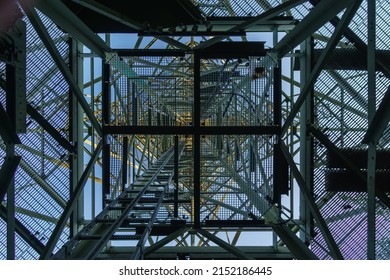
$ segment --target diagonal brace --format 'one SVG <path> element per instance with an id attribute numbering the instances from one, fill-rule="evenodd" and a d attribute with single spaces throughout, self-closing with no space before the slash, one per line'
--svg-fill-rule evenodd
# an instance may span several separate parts
<path id="1" fill-rule="evenodd" d="M 344 163 L 351 170 L 365 183 L 363 184 L 367 184 L 367 177 L 363 175 L 358 166 L 349 160 L 347 156 L 343 155 L 345 154 L 339 150 L 337 146 L 332 143 L 321 131 L 316 128 L 312 127 L 310 127 L 310 132 L 328 149 L 335 153 Z M 376 196 L 380 199 L 382 203 L 388 207 L 390 210 L 390 198 L 384 192 L 377 189 L 376 190 Z"/>
<path id="2" fill-rule="evenodd" d="M 72 74 L 65 62 L 61 56 L 53 41 L 47 31 L 43 23 L 34 8 L 29 5 L 26 0 L 22 0 L 20 3 L 33 26 L 43 42 L 58 67 L 73 93 L 83 109 L 85 113 L 88 117 L 91 123 L 94 127 L 100 136 L 102 136 L 102 129 L 84 96 L 77 83 L 74 79 Z"/>
<path id="3" fill-rule="evenodd" d="M 87 166 L 81 176 L 79 181 L 76 186 L 59 220 L 48 242 L 47 243 L 45 248 L 40 257 L 40 259 L 48 259 L 52 253 L 55 246 L 58 241 L 69 218 L 74 209 L 87 181 L 92 170 L 97 160 L 102 148 L 102 140 L 98 145 Z"/>
<path id="4" fill-rule="evenodd" d="M 37 239 L 37 237 L 28 230 L 19 220 L 15 218 L 15 229 L 19 236 L 23 239 L 39 254 L 41 254 L 44 248 L 44 246 L 41 241 Z M 7 209 L 2 205 L 0 205 L 0 218 L 2 218 L 6 223 L 7 221 Z"/>
<path id="5" fill-rule="evenodd" d="M 378 142 L 380 138 L 387 126 L 390 120 L 390 88 L 389 86 L 371 122 L 365 135 L 363 140 L 363 144 L 368 144 L 371 142 L 375 144 L 378 143 Z"/>
<path id="6" fill-rule="evenodd" d="M 255 25 L 266 21 L 274 17 L 279 15 L 287 10 L 291 9 L 307 1 L 308 0 L 291 0 L 285 2 L 281 4 L 276 7 L 272 8 L 257 16 L 252 19 L 246 21 L 228 30 L 227 32 L 241 31 L 251 27 Z M 227 36 L 218 36 L 199 44 L 195 49 L 202 49 L 208 47 L 217 43 L 229 37 Z"/>
<path id="7" fill-rule="evenodd" d="M 21 157 L 19 156 L 7 156 L 1 168 L 0 173 L 0 203 L 2 202 L 7 192 L 11 182 L 14 177 L 14 175 L 21 159 Z"/>
<path id="8" fill-rule="evenodd" d="M 175 231 L 159 241 L 148 247 L 144 250 L 144 257 L 145 257 L 153 253 L 172 241 L 178 237 L 186 233 L 189 229 L 189 228 L 185 226 Z"/>
<path id="9" fill-rule="evenodd" d="M 42 115 L 34 108 L 29 104 L 27 106 L 27 113 L 47 132 L 64 148 L 70 152 L 72 153 L 75 152 L 75 147 L 71 144 L 64 138 L 62 136 Z"/>
<path id="10" fill-rule="evenodd" d="M 317 222 L 318 227 L 322 233 L 332 255 L 336 259 L 343 259 L 341 252 L 331 233 L 314 200 L 310 193 L 309 189 L 304 179 L 287 148 L 283 141 L 280 142 L 280 147 L 289 165 L 301 191 L 311 211 L 314 218 Z"/>
<path id="11" fill-rule="evenodd" d="M 294 256 L 298 259 L 303 260 L 317 260 L 318 258 L 305 244 L 301 239 L 297 237 L 295 233 L 285 224 L 281 224 L 279 225 L 272 225 L 272 228 L 277 235 L 278 235 L 283 242 L 289 249 Z"/>
<path id="12" fill-rule="evenodd" d="M 335 48 L 345 30 L 347 29 L 350 22 L 355 14 L 357 10 L 360 6 L 362 0 L 357 1 L 346 10 L 341 20 L 337 26 L 327 45 L 310 74 L 310 76 L 296 102 L 295 103 L 282 128 L 282 136 L 286 133 L 288 128 L 293 121 L 310 92 L 324 66 L 327 62 L 327 60 L 332 54 L 333 49 Z"/>
<path id="13" fill-rule="evenodd" d="M 143 25 L 139 23 L 117 11 L 113 9 L 106 5 L 101 4 L 100 1 L 90 0 L 72 0 L 72 1 L 93 11 L 109 18 L 131 28 L 139 31 L 143 29 Z M 189 50 L 190 48 L 186 45 L 172 38 L 168 37 L 160 36 L 155 37 L 165 42 L 180 49 Z"/>
<path id="14" fill-rule="evenodd" d="M 250 260 L 254 260 L 254 258 L 249 256 L 245 253 L 233 246 L 223 240 L 212 234 L 206 230 L 202 229 L 198 228 L 200 229 L 196 229 L 197 232 L 207 238 L 211 241 L 218 245 L 222 248 L 233 254 L 239 258 L 241 259 Z"/>
<path id="15" fill-rule="evenodd" d="M 67 7 L 62 1 L 44 0 L 40 0 L 38 1 L 34 1 L 34 5 L 41 11 L 50 18 L 58 25 L 69 33 L 73 36 L 84 45 L 99 56 L 104 59 L 106 53 L 111 51 L 111 50 L 100 37 L 96 34 Z"/>

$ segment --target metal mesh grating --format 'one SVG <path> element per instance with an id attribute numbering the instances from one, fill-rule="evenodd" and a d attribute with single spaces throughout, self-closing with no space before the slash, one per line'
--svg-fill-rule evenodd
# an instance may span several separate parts
<path id="1" fill-rule="evenodd" d="M 30 247 L 17 233 L 15 237 L 15 242 L 17 245 L 16 255 L 16 259 L 23 260 L 33 260 L 38 258 L 39 256 L 33 249 L 32 251 Z M 1 219 L 0 220 L 0 259 L 4 260 L 5 259 L 7 258 L 6 241 L 6 237 L 7 227 L 5 222 Z"/>
<path id="2" fill-rule="evenodd" d="M 192 100 L 191 95 L 193 90 L 192 68 L 189 55 L 186 57 L 120 57 L 114 58 L 111 62 L 113 75 L 113 79 L 112 83 L 113 87 L 112 102 L 116 105 L 112 108 L 113 116 L 112 122 L 119 124 L 142 125 L 153 126 L 186 125 L 192 120 Z"/>
<path id="3" fill-rule="evenodd" d="M 273 136 L 208 136 L 201 139 L 201 198 L 204 203 L 201 210 L 201 219 L 206 220 L 234 220 L 253 219 L 260 218 L 271 206 L 269 202 L 273 195 L 273 184 L 272 180 L 273 176 Z"/>
<path id="4" fill-rule="evenodd" d="M 122 160 L 123 156 L 122 155 L 123 147 L 121 139 L 123 137 L 117 136 L 119 135 L 115 135 L 111 137 L 110 138 L 110 149 L 111 153 L 110 160 L 110 179 L 111 193 L 111 197 L 114 198 L 118 196 L 123 188 L 122 181 Z"/>
<path id="5" fill-rule="evenodd" d="M 316 91 L 321 93 L 327 98 L 316 96 L 316 124 L 327 135 L 330 140 L 340 148 L 363 148 L 361 141 L 367 129 L 367 71 L 340 71 L 331 70 L 322 72 L 315 86 Z M 330 193 L 325 190 L 325 176 L 328 172 L 326 155 L 327 150 L 318 142 L 315 147 L 314 193 L 322 214 L 326 221 L 345 259 L 365 259 L 367 255 L 367 208 L 366 204 L 367 198 L 367 193 L 345 192 Z M 387 251 L 384 245 L 385 240 L 390 240 L 386 222 L 389 218 L 389 212 L 384 209 L 378 201 L 377 206 L 377 240 L 381 240 L 381 245 L 377 245 L 377 254 L 383 258 Z M 311 249 L 321 258 L 330 258 L 326 251 L 326 244 L 321 235 L 316 235 Z M 378 72 L 377 77 L 377 92 L 384 92 L 388 86 L 388 81 Z M 381 99 L 384 94 L 378 94 L 376 98 Z M 384 147 L 388 148 L 387 142 Z"/>
<path id="6" fill-rule="evenodd" d="M 252 57 L 247 60 L 219 60 L 215 59 L 201 60 L 202 69 L 201 74 L 201 105 L 202 125 L 210 126 L 223 126 L 227 125 L 234 126 L 265 126 L 273 124 L 273 71 L 274 63 L 267 57 Z"/>
<path id="7" fill-rule="evenodd" d="M 69 197 L 69 177 L 68 152 L 64 149 L 28 115 L 27 120 L 27 133 L 20 136 L 22 144 L 17 147 L 16 153 L 23 156 L 15 176 L 16 194 L 16 218 L 33 234 L 45 244 L 50 236 L 59 217 L 62 213 L 65 204 Z M 23 18 L 27 24 L 27 102 L 32 106 L 66 139 L 68 138 L 68 105 L 69 89 L 58 69 L 42 42 L 27 18 Z M 41 19 L 63 58 L 67 64 L 69 50 L 67 41 L 68 35 L 62 32 L 46 17 L 39 13 Z M 17 236 L 17 259 L 29 259 L 38 257 L 35 251 L 26 244 L 21 238 Z M 56 250 L 66 241 L 69 231 L 65 229 L 57 245 Z M 1 145 L 3 150 L 5 145 Z"/>

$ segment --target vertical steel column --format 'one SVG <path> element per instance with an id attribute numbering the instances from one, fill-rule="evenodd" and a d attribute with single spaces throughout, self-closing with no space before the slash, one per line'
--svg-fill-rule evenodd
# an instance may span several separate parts
<path id="1" fill-rule="evenodd" d="M 313 90 L 311 89 L 301 108 L 301 114 L 300 125 L 301 129 L 300 152 L 301 172 L 310 193 L 312 193 L 313 183 L 312 177 L 313 149 L 313 140 L 308 130 L 308 125 L 313 122 Z M 305 86 L 305 83 L 311 75 L 312 67 L 312 59 L 314 43 L 312 37 L 309 37 L 302 45 L 302 53 L 304 54 L 301 60 L 302 69 L 301 74 L 301 80 L 302 90 Z M 303 221 L 305 226 L 305 232 L 311 235 L 313 225 L 311 212 L 304 196 L 301 196 L 300 203 L 300 217 Z M 308 243 L 310 242 L 307 235 L 301 232 L 301 239 Z"/>
<path id="2" fill-rule="evenodd" d="M 278 139 L 273 148 L 274 152 L 273 159 L 274 157 L 274 174 L 273 178 L 274 182 L 273 195 L 273 201 L 281 205 L 281 195 L 288 193 L 288 168 L 287 163 L 281 151 L 280 147 L 281 135 L 277 135 Z M 275 67 L 273 75 L 274 77 L 274 96 L 273 100 L 274 106 L 274 125 L 281 126 L 281 70 L 281 63 L 279 60 L 279 67 Z"/>
<path id="3" fill-rule="evenodd" d="M 91 74 L 90 72 L 91 86 L 91 106 L 92 112 L 95 116 L 95 68 L 94 57 L 90 57 L 90 68 Z M 94 218 L 96 213 L 95 209 L 96 201 L 96 187 L 95 176 L 96 178 L 95 165 L 92 169 L 91 190 L 91 215 L 92 219 Z M 91 128 L 91 154 L 94 154 L 95 148 L 95 130 L 93 126 Z"/>
<path id="4" fill-rule="evenodd" d="M 14 260 L 15 258 L 16 245 L 15 242 L 15 186 L 15 182 L 14 175 L 12 175 L 13 177 L 9 185 L 7 195 L 7 259 L 10 260 Z M 12 144 L 7 147 L 7 152 L 8 156 L 14 156 L 14 145 Z"/>
<path id="5" fill-rule="evenodd" d="M 178 218 L 178 202 L 179 182 L 179 137 L 176 135 L 174 138 L 174 181 L 175 185 L 174 196 L 174 218 Z"/>
<path id="6" fill-rule="evenodd" d="M 7 260 L 14 260 L 15 258 L 16 245 L 15 242 L 15 184 L 14 175 L 12 175 L 12 178 L 9 184 L 7 194 Z M 6 110 L 12 124 L 12 134 L 16 134 L 16 125 L 17 121 L 16 110 L 16 91 L 17 79 L 16 75 L 17 71 L 15 66 L 8 64 L 6 66 L 6 79 L 7 83 L 6 92 Z M 6 154 L 7 152 L 7 157 L 13 158 L 15 152 L 13 142 L 7 146 Z"/>
<path id="7" fill-rule="evenodd" d="M 84 113 L 82 108 L 71 89 L 69 93 L 69 119 L 70 125 L 69 140 L 76 148 L 76 153 L 70 157 L 70 189 L 69 187 L 70 194 L 72 194 L 78 182 L 83 171 L 83 154 L 84 145 L 83 134 L 84 122 L 83 117 Z M 76 41 L 70 38 L 69 43 L 69 53 L 70 57 L 69 62 L 69 67 L 75 82 L 82 83 L 83 67 L 82 58 L 79 56 L 82 46 Z M 84 213 L 83 200 L 82 194 L 78 204 L 70 217 L 70 239 L 78 232 L 78 222 Z"/>
<path id="8" fill-rule="evenodd" d="M 22 133 L 26 132 L 26 74 L 25 70 L 26 66 L 26 23 L 20 20 L 15 23 L 9 36 L 13 42 L 16 51 L 17 59 L 14 65 L 6 64 L 6 113 L 7 117 L 10 121 L 8 129 L 9 129 L 8 133 L 17 137 L 17 133 Z M 6 243 L 7 249 L 7 260 L 15 260 L 16 245 L 15 242 L 16 235 L 15 234 L 16 227 L 15 210 L 15 173 L 11 174 L 3 174 L 8 177 L 9 175 L 8 186 L 2 186 L 7 192 L 7 212 L 6 216 L 7 220 L 7 239 Z M 6 145 L 6 157 L 12 160 L 16 160 L 15 153 L 15 143 L 11 140 L 8 144 L 4 138 Z M 16 161 L 19 163 L 21 157 Z M 3 118 L 1 122 L 6 122 Z"/>
<path id="9" fill-rule="evenodd" d="M 132 81 L 132 89 L 131 93 L 132 103 L 132 125 L 137 127 L 138 123 L 138 111 L 137 96 L 137 92 L 136 83 Z M 142 158 L 139 164 L 139 169 L 137 173 L 136 172 L 135 163 L 136 165 L 136 159 L 135 161 L 136 155 L 136 149 L 135 144 L 136 146 L 136 139 L 134 134 L 134 139 L 132 143 L 132 179 L 133 183 L 135 181 L 137 176 L 140 172 L 142 165 Z M 144 149 L 145 151 L 145 146 Z"/>
<path id="10" fill-rule="evenodd" d="M 194 207 L 193 211 L 194 215 L 194 228 L 200 228 L 200 207 L 201 179 L 200 181 L 201 170 L 200 163 L 201 165 L 200 148 L 200 136 L 199 131 L 201 115 L 200 90 L 200 57 L 196 52 L 194 55 L 194 109 L 193 124 L 195 132 L 193 136 L 194 137 L 193 141 L 194 167 L 194 174 L 193 172 L 194 180 Z"/>
<path id="11" fill-rule="evenodd" d="M 105 198 L 110 192 L 110 145 L 108 135 L 104 135 L 103 138 L 102 163 L 102 188 L 103 186 L 102 194 L 102 206 L 104 209 L 105 203 Z M 110 85 L 110 65 L 106 63 L 103 63 L 102 76 L 103 76 L 102 95 L 102 117 L 103 125 L 110 125 L 110 106 L 111 102 Z"/>
<path id="12" fill-rule="evenodd" d="M 274 69 L 274 101 L 273 99 L 274 107 L 274 125 L 278 125 L 281 126 L 281 61 L 279 58 L 278 64 L 279 68 L 278 70 Z M 284 159 L 283 155 L 280 149 L 280 145 L 279 141 L 281 141 L 281 135 L 278 135 L 277 143 L 273 146 L 274 152 L 273 159 L 274 163 L 273 170 L 274 168 L 273 185 L 274 183 L 273 197 L 273 201 L 276 201 L 281 206 L 281 197 L 279 183 L 280 183 L 278 178 L 280 178 L 279 173 L 278 166 L 278 162 Z M 273 28 L 273 48 L 278 42 L 278 27 Z M 273 247 L 275 251 L 278 250 L 277 242 L 278 236 L 274 230 L 272 231 L 273 239 Z M 280 81 L 276 82 L 277 75 Z M 287 181 L 289 179 L 286 177 Z"/>
<path id="13" fill-rule="evenodd" d="M 123 146 L 122 165 L 122 188 L 118 191 L 122 192 L 124 190 L 127 183 L 127 171 L 128 153 L 128 137 L 126 136 L 124 137 L 123 138 Z"/>
<path id="14" fill-rule="evenodd" d="M 367 50 L 368 80 L 368 121 L 370 125 L 376 112 L 376 67 L 375 63 L 376 41 L 376 1 L 371 0 L 367 0 L 368 16 L 368 46 Z M 376 257 L 375 246 L 375 234 L 376 228 L 375 222 L 376 218 L 375 215 L 376 207 L 375 203 L 376 165 L 376 142 L 370 141 L 368 144 L 367 183 L 368 198 L 367 209 L 368 216 L 367 232 L 368 230 L 367 258 L 373 261 Z"/>
<path id="15" fill-rule="evenodd" d="M 133 126 L 137 126 L 138 124 L 138 108 L 137 99 L 136 84 L 134 81 L 132 84 L 132 124 Z"/>

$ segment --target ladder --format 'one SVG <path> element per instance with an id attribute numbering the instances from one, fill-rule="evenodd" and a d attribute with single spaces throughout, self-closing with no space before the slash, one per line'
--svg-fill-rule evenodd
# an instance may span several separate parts
<path id="1" fill-rule="evenodd" d="M 85 260 L 96 259 L 110 240 L 138 240 L 135 250 L 130 259 L 142 259 L 144 246 L 151 232 L 153 226 L 157 221 L 157 215 L 174 175 L 174 146 L 165 153 L 141 176 L 126 189 L 115 199 L 110 202 L 96 217 L 61 248 L 58 252 L 51 256 L 51 259 L 83 259 Z M 143 224 L 144 230 L 142 234 L 138 234 L 125 229 Z M 178 159 L 184 150 L 184 141 L 178 142 Z"/>

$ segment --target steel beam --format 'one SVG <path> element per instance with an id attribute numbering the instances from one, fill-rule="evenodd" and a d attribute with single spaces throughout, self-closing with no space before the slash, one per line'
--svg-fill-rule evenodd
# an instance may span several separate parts
<path id="1" fill-rule="evenodd" d="M 254 260 L 254 258 L 241 251 L 234 246 L 231 245 L 223 240 L 212 234 L 206 230 L 202 229 L 198 228 L 200 229 L 196 229 L 197 232 L 208 239 L 227 251 L 238 257 L 239 259 L 248 260 Z"/>
<path id="2" fill-rule="evenodd" d="M 181 228 L 170 234 L 164 238 L 159 241 L 148 247 L 144 250 L 144 257 L 145 257 L 153 253 L 172 241 L 178 237 L 186 233 L 189 229 L 189 228 L 184 226 L 184 227 Z"/>
<path id="3" fill-rule="evenodd" d="M 23 159 L 21 159 L 19 164 L 20 168 L 24 170 L 38 185 L 43 188 L 55 202 L 60 206 L 64 208 L 66 204 L 65 200 L 52 188 L 48 185 L 46 181 L 43 180 L 41 176 L 37 174 L 36 170 L 35 170 L 28 165 Z"/>
<path id="4" fill-rule="evenodd" d="M 218 246 L 197 246 L 193 245 L 191 246 L 171 246 L 163 247 L 156 251 L 149 254 L 146 258 L 148 260 L 165 260 L 169 259 L 173 260 L 177 259 L 177 254 L 188 254 L 192 260 L 215 260 L 235 260 L 240 259 Z M 257 260 L 291 260 L 295 258 L 285 246 L 277 248 L 276 252 L 271 246 L 237 246 L 237 249 Z M 127 247 L 113 247 L 100 255 L 99 259 L 111 260 L 115 259 L 120 260 L 128 259 L 129 253 L 134 252 L 134 247 L 125 246 Z"/>
<path id="5" fill-rule="evenodd" d="M 75 152 L 75 147 L 59 133 L 57 129 L 56 129 L 47 121 L 45 117 L 44 117 L 34 108 L 29 104 L 27 104 L 27 113 L 52 137 L 65 149 L 69 151 L 71 153 Z"/>
<path id="6" fill-rule="evenodd" d="M 346 80 L 336 71 L 332 70 L 328 70 L 329 75 L 337 82 L 339 86 L 343 89 L 358 103 L 361 108 L 365 111 L 367 110 L 367 101 L 350 83 Z"/>
<path id="7" fill-rule="evenodd" d="M 205 31 L 207 30 L 197 31 L 194 35 L 189 29 L 189 31 L 182 32 L 184 31 L 180 31 L 173 33 L 168 32 L 170 31 L 161 31 L 163 32 L 157 31 L 152 32 L 146 31 L 142 31 L 138 32 L 138 36 L 149 37 L 168 37 L 168 38 L 172 36 L 183 37 L 195 36 L 202 37 L 218 37 L 222 36 L 226 37 L 226 36 L 230 37 L 237 36 L 246 36 L 247 33 L 244 31 L 235 31 L 231 32 L 227 31 Z"/>
<path id="8" fill-rule="evenodd" d="M 174 183 L 175 187 L 174 192 L 174 218 L 178 218 L 178 214 L 179 204 L 178 202 L 179 198 L 178 194 L 179 194 L 179 147 L 179 138 L 176 134 L 176 136 L 174 136 Z"/>
<path id="9" fill-rule="evenodd" d="M 143 25 L 122 14 L 121 13 L 110 8 L 106 5 L 104 5 L 99 2 L 92 0 L 72 0 L 72 1 L 93 11 L 109 18 L 131 28 L 140 31 L 143 29 Z M 180 49 L 189 50 L 190 48 L 186 45 L 182 43 L 171 38 L 160 36 L 156 36 L 156 38 Z"/>
<path id="10" fill-rule="evenodd" d="M 100 37 L 96 34 L 67 7 L 62 1 L 44 0 L 39 0 L 32 2 L 36 7 L 56 23 L 62 29 L 66 31 L 100 57 L 104 60 L 106 52 L 110 52 L 111 50 Z"/>
<path id="11" fill-rule="evenodd" d="M 102 77 L 103 81 L 102 86 L 102 121 L 103 125 L 110 125 L 111 115 L 110 107 L 111 101 L 110 78 L 110 64 L 102 64 Z M 110 142 L 108 136 L 104 134 L 103 137 L 102 163 L 102 181 L 103 179 L 102 188 L 102 204 L 104 208 L 105 202 L 105 196 L 110 193 Z"/>
<path id="12" fill-rule="evenodd" d="M 280 224 L 282 225 L 272 225 L 272 228 L 276 234 L 280 237 L 284 244 L 288 247 L 291 252 L 297 259 L 304 260 L 318 260 L 318 258 L 305 244 L 302 240 L 298 238 L 294 232 L 286 225 L 284 224 Z"/>
<path id="13" fill-rule="evenodd" d="M 266 21 L 274 17 L 279 15 L 287 10 L 291 9 L 307 1 L 308 0 L 292 0 L 285 2 L 276 7 L 270 9 L 266 11 L 260 15 L 255 17 L 236 26 L 226 31 L 227 32 L 236 32 L 244 30 L 258 24 Z M 208 47 L 217 43 L 229 37 L 227 36 L 223 36 L 219 37 L 215 37 L 211 39 L 199 44 L 195 49 L 202 49 Z"/>
<path id="14" fill-rule="evenodd" d="M 18 156 L 11 156 L 7 155 L 3 164 L 0 171 L 0 203 L 2 202 L 7 192 L 11 182 L 13 179 L 17 168 L 22 157 Z"/>
<path id="15" fill-rule="evenodd" d="M 337 155 L 350 170 L 352 170 L 355 175 L 366 184 L 367 184 L 367 179 L 360 170 L 358 166 L 353 162 L 351 162 L 345 154 L 341 151 L 330 141 L 326 135 L 325 135 L 319 130 L 317 128 L 311 127 L 310 129 L 310 133 L 312 133 L 326 148 L 330 150 Z M 387 194 L 380 190 L 376 189 L 376 196 L 380 199 L 383 204 L 390 208 L 390 199 L 387 195 Z"/>
<path id="16" fill-rule="evenodd" d="M 84 114 L 82 109 L 75 96 L 72 92 L 68 92 L 69 110 L 68 109 L 69 125 L 69 141 L 74 144 L 77 153 L 75 153 L 70 157 L 69 164 L 70 171 L 69 184 L 69 193 L 73 193 L 83 172 L 84 168 L 84 139 L 83 139 L 85 123 L 84 122 Z M 70 39 L 68 43 L 69 45 L 69 68 L 76 82 L 82 87 L 83 75 L 83 60 L 80 56 L 82 49 L 81 43 L 77 42 L 76 40 Z M 82 194 L 78 200 L 77 206 L 70 216 L 69 224 L 70 232 L 69 236 L 72 237 L 77 233 L 80 223 L 83 219 L 84 215 L 84 197 Z M 87 155 L 92 156 L 92 153 Z"/>
<path id="17" fill-rule="evenodd" d="M 13 130 L 17 133 L 26 133 L 26 23 L 19 19 L 14 25 L 8 35 L 14 46 L 14 50 L 16 57 L 13 64 L 6 64 L 6 78 L 7 82 L 6 87 L 6 109 L 11 121 Z"/>
<path id="18" fill-rule="evenodd" d="M 53 41 L 47 31 L 44 25 L 34 8 L 29 5 L 26 0 L 22 0 L 20 3 L 33 26 L 43 42 L 51 56 L 57 65 L 67 83 L 83 109 L 85 113 L 88 117 L 91 123 L 94 127 L 100 136 L 102 136 L 102 131 L 101 127 L 99 123 L 95 117 L 79 86 L 73 77 L 71 72 L 63 59 L 60 54 Z"/>
<path id="19" fill-rule="evenodd" d="M 215 205 L 217 205 L 223 207 L 232 211 L 236 214 L 241 214 L 243 217 L 243 219 L 247 219 L 249 213 L 248 212 L 237 208 L 228 204 L 222 202 L 218 200 L 212 198 L 206 195 L 202 194 L 201 193 L 201 198 L 207 201 L 211 202 Z"/>
<path id="20" fill-rule="evenodd" d="M 299 153 L 300 159 L 300 171 L 306 183 L 309 192 L 313 192 L 313 176 L 314 172 L 313 167 L 313 161 L 314 149 L 313 138 L 308 131 L 308 126 L 314 122 L 314 100 L 313 87 L 311 87 L 304 102 L 300 110 L 300 135 L 299 139 L 300 143 Z M 301 86 L 300 89 L 302 90 L 312 71 L 313 65 L 313 59 L 314 39 L 311 37 L 301 44 L 301 48 L 304 55 L 299 59 L 302 66 L 300 73 Z M 304 223 L 302 232 L 300 230 L 300 238 L 308 243 L 310 242 L 310 237 L 313 232 L 313 216 L 311 215 L 309 207 L 304 196 L 299 193 L 299 212 L 300 218 Z M 293 181 L 293 177 L 289 178 Z M 297 185 L 292 185 L 293 188 Z"/>
<path id="21" fill-rule="evenodd" d="M 141 30 L 143 28 L 142 24 L 139 23 L 127 17 L 126 17 L 119 12 L 116 11 L 104 5 L 99 2 L 92 0 L 71 0 L 74 2 L 95 12 L 105 16 L 121 23 L 132 28 L 137 30 Z"/>
<path id="22" fill-rule="evenodd" d="M 102 142 L 100 142 L 97 147 L 89 162 L 80 178 L 78 183 L 70 197 L 70 199 L 67 204 L 62 215 L 61 216 L 49 240 L 46 245 L 44 250 L 40 256 L 40 259 L 48 259 L 52 253 L 55 246 L 62 233 L 65 226 L 77 203 L 79 197 L 82 192 L 92 170 L 98 158 L 102 148 Z"/>
<path id="23" fill-rule="evenodd" d="M 7 174 L 10 180 L 9 181 L 7 187 L 7 198 L 6 202 L 7 212 L 7 239 L 6 243 L 7 249 L 7 260 L 14 260 L 16 257 L 16 228 L 15 205 L 15 201 L 16 203 L 15 194 L 16 194 L 15 189 L 15 177 L 13 172 L 12 176 L 9 176 L 11 174 Z M 8 157 L 15 158 L 15 145 L 8 145 L 6 152 Z M 7 104 L 8 102 L 8 92 L 7 94 Z M 19 160 L 20 162 L 20 157 Z"/>
<path id="24" fill-rule="evenodd" d="M 44 246 L 39 239 L 36 238 L 35 235 L 30 232 L 19 220 L 15 218 L 15 229 L 19 236 L 27 243 L 39 254 L 41 254 L 44 248 Z M 0 218 L 2 218 L 6 223 L 7 221 L 7 209 L 2 205 L 0 205 Z"/>
<path id="25" fill-rule="evenodd" d="M 148 57 L 152 56 L 161 57 L 184 57 L 185 55 L 185 51 L 181 50 L 173 49 L 114 49 L 114 50 L 120 58 L 121 57 Z"/>
<path id="26" fill-rule="evenodd" d="M 377 110 L 370 123 L 362 142 L 364 144 L 375 143 L 376 145 L 380 139 L 389 123 L 390 119 L 390 88 L 389 86 Z M 373 58 L 368 58 L 371 59 Z"/>
<path id="27" fill-rule="evenodd" d="M 51 216 L 46 215 L 33 210 L 29 210 L 21 207 L 16 206 L 15 208 L 15 212 L 23 215 L 31 217 L 37 219 L 47 222 L 51 223 L 56 224 L 58 220 L 55 218 Z"/>
<path id="28" fill-rule="evenodd" d="M 193 137 L 193 156 L 194 160 L 193 181 L 194 190 L 193 197 L 194 202 L 193 207 L 193 220 L 195 229 L 199 229 L 201 226 L 200 210 L 201 208 L 200 198 L 201 188 L 201 182 L 200 178 L 201 174 L 201 143 L 200 138 L 201 136 L 199 132 L 201 121 L 201 101 L 200 97 L 201 91 L 200 87 L 201 79 L 200 75 L 201 71 L 201 58 L 196 52 L 194 55 L 194 105 L 193 125 L 194 130 Z"/>
<path id="29" fill-rule="evenodd" d="M 20 144 L 21 143 L 19 138 L 15 131 L 14 132 L 13 126 L 11 120 L 5 110 L 1 103 L 0 104 L 0 119 L 2 120 L 0 126 L 0 135 L 3 139 L 4 143 L 8 145 L 12 143 L 16 144 Z"/>
<path id="30" fill-rule="evenodd" d="M 286 133 L 289 127 L 293 121 L 307 97 L 316 81 L 316 80 L 320 73 L 327 60 L 331 55 L 333 50 L 337 44 L 355 14 L 357 10 L 360 6 L 362 0 L 358 0 L 350 6 L 347 9 L 344 13 L 342 19 L 336 27 L 334 32 L 327 45 L 314 67 L 299 96 L 285 122 L 282 128 L 282 135 Z M 277 46 L 282 46 L 287 43 L 285 41 L 282 45 L 282 42 L 290 33 L 274 48 L 278 55 L 285 52 L 282 50 L 278 50 Z M 324 1 L 320 3 L 325 3 L 327 3 L 321 6 L 321 11 L 327 7 L 326 5 L 332 1 Z M 337 2 L 339 7 L 342 2 L 343 6 L 347 3 L 335 0 L 331 0 L 334 2 Z M 315 17 L 310 20 L 315 20 Z M 319 7 L 320 4 L 314 9 Z"/>
<path id="31" fill-rule="evenodd" d="M 369 140 L 368 144 L 367 180 L 367 191 L 368 195 L 367 202 L 367 259 L 374 260 L 376 255 L 376 203 L 375 199 L 376 187 L 376 145 L 380 136 L 376 136 L 375 142 Z M 376 106 L 376 65 L 375 61 L 376 53 L 376 1 L 367 0 L 368 22 L 368 37 L 367 58 L 368 80 L 368 119 L 369 123 L 373 123 Z M 390 120 L 389 106 L 386 107 L 386 114 L 388 115 Z M 381 130 L 377 130 L 376 132 L 383 132 L 386 126 L 385 124 Z M 382 120 L 385 116 L 380 116 Z"/>
<path id="32" fill-rule="evenodd" d="M 302 193 L 309 207 L 314 218 L 317 222 L 317 225 L 321 232 L 323 237 L 327 244 L 333 258 L 338 259 L 344 259 L 331 233 L 314 200 L 306 184 L 306 183 L 292 157 L 282 140 L 280 146 L 283 153 L 288 163 Z"/>
<path id="33" fill-rule="evenodd" d="M 314 135 L 327 149 L 332 151 L 334 153 L 346 164 L 348 168 L 354 172 L 359 178 L 365 182 L 366 182 L 366 177 L 364 177 L 360 171 L 358 166 L 353 162 L 350 161 L 338 148 L 338 147 L 331 142 L 326 135 L 325 135 L 318 129 L 313 126 L 309 128 L 310 133 Z"/>
<path id="34" fill-rule="evenodd" d="M 196 134 L 205 135 L 273 135 L 280 133 L 280 127 L 276 125 L 271 126 L 197 126 L 199 127 L 193 126 L 103 126 L 103 132 L 105 135 L 110 134 L 128 134 L 135 135 L 133 134 L 148 135 L 192 135 Z"/>
<path id="35" fill-rule="evenodd" d="M 127 179 L 128 175 L 127 173 L 128 167 L 128 160 L 129 150 L 128 152 L 129 144 L 129 138 L 127 137 L 123 137 L 122 148 L 123 146 L 122 157 L 122 179 L 120 192 L 122 192 L 124 190 L 127 183 Z"/>
<path id="36" fill-rule="evenodd" d="M 273 52 L 277 54 L 277 57 L 282 58 L 299 44 L 309 37 L 322 26 L 328 22 L 349 5 L 354 2 L 353 6 L 360 6 L 361 1 L 347 0 L 343 1 L 335 0 L 328 0 L 326 1 L 320 1 L 308 15 L 291 31 L 273 48 Z M 342 33 L 337 35 L 337 39 L 334 45 L 337 45 L 338 41 L 342 34 Z M 353 12 L 348 21 L 349 22 L 352 18 L 355 12 Z M 347 26 L 342 29 L 347 28 L 348 24 L 345 25 Z M 290 1 L 286 2 L 289 3 Z"/>

